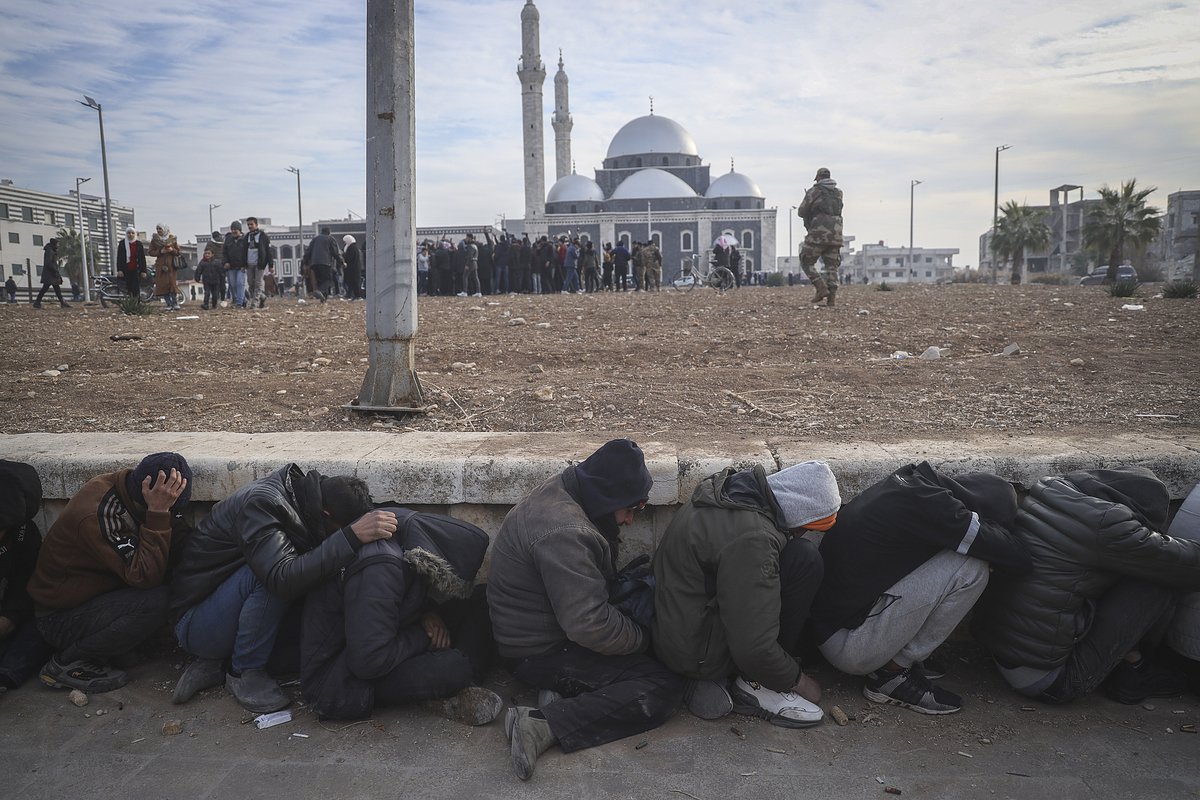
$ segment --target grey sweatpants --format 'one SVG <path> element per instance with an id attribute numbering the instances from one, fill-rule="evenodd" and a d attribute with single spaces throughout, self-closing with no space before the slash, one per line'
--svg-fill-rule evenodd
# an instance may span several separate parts
<path id="1" fill-rule="evenodd" d="M 865 675 L 892 661 L 905 668 L 928 657 L 951 633 L 979 598 L 987 584 L 989 569 L 987 562 L 947 550 L 936 555 L 891 587 L 878 598 L 866 620 L 858 628 L 838 630 L 819 647 L 824 657 L 832 666 L 848 674 Z"/>

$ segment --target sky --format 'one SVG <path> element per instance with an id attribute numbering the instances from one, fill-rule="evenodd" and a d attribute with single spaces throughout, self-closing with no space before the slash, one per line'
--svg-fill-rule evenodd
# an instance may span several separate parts
<path id="1" fill-rule="evenodd" d="M 778 209 L 778 254 L 799 246 L 804 225 L 790 214 L 820 166 L 829 167 L 845 194 L 845 231 L 857 241 L 908 246 L 912 180 L 915 247 L 959 247 L 956 266 L 978 264 L 978 237 L 991 226 L 996 146 L 1011 145 L 1000 157 L 999 199 L 1046 205 L 1051 187 L 1083 185 L 1086 198 L 1130 178 L 1159 189 L 1149 201 L 1165 210 L 1169 192 L 1200 188 L 1200 6 L 1195 0 L 1036 0 L 964 3 L 947 0 L 763 0 L 738 4 L 722 0 L 540 0 L 542 57 L 549 72 L 544 88 L 547 187 L 554 179 L 553 76 L 561 47 L 569 79 L 576 171 L 592 176 L 622 124 L 653 109 L 687 128 L 716 179 L 734 162 Z M 86 93 L 103 104 L 112 200 L 135 207 L 139 229 L 165 221 L 185 241 L 208 229 L 209 203 L 218 226 L 251 215 L 296 224 L 296 182 L 289 165 L 301 169 L 305 222 L 365 213 L 365 0 L 261 0 L 248 4 L 188 0 L 166 3 L 141 0 L 0 0 L 0 176 L 25 187 L 66 194 L 84 176 L 93 195 L 103 190 L 96 112 L 76 102 Z M 525 0 L 416 0 L 417 225 L 488 224 L 524 214 L 520 88 L 515 72 L 521 48 L 520 13 Z"/>

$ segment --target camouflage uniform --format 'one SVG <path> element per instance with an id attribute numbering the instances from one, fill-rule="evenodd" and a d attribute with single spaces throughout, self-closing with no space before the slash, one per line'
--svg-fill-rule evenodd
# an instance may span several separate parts
<path id="1" fill-rule="evenodd" d="M 655 291 L 661 291 L 662 263 L 662 258 L 657 246 L 652 242 L 641 248 L 644 260 L 644 287 L 647 291 L 652 284 Z"/>
<path id="2" fill-rule="evenodd" d="M 829 171 L 823 168 L 817 172 L 816 182 L 807 192 L 798 209 L 798 214 L 804 221 L 807 233 L 800 249 L 801 268 L 818 289 L 818 298 L 827 295 L 831 306 L 838 286 L 838 273 L 841 263 L 840 250 L 843 244 L 843 222 L 842 218 L 843 196 L 835 181 L 829 175 Z M 815 264 L 819 257 L 824 265 L 824 277 L 816 271 Z"/>

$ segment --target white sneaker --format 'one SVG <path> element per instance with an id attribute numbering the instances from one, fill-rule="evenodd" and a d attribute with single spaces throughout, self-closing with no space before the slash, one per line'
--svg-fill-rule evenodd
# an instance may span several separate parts
<path id="1" fill-rule="evenodd" d="M 787 728 L 804 728 L 820 724 L 824 715 L 822 709 L 799 695 L 791 692 L 777 692 L 739 676 L 735 682 L 731 692 L 734 713 L 762 718 L 774 725 Z"/>
<path id="2" fill-rule="evenodd" d="M 466 292 L 460 292 L 455 296 L 462 297 L 466 297 L 468 296 Z"/>
<path id="3" fill-rule="evenodd" d="M 482 294 L 477 292 L 470 296 L 475 297 L 480 297 L 484 296 Z"/>

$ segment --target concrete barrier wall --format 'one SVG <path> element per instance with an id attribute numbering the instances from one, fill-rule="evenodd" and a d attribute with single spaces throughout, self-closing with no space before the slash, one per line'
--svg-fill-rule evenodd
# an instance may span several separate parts
<path id="1" fill-rule="evenodd" d="M 171 450 L 185 455 L 193 469 L 193 516 L 197 518 L 235 489 L 290 462 L 328 474 L 351 474 L 365 479 L 375 498 L 452 514 L 494 533 L 510 507 L 542 482 L 593 452 L 609 437 L 589 434 L 529 433 L 445 433 L 305 432 L 258 434 L 212 433 L 175 433 L 24 434 L 0 436 L 0 457 L 32 464 L 41 474 L 45 498 L 42 522 L 46 529 L 72 495 L 92 476 L 135 465 L 146 453 Z M 1081 469 L 1139 466 L 1151 468 L 1167 485 L 1174 499 L 1183 498 L 1200 480 L 1200 433 L 1100 437 L 982 436 L 963 441 L 928 440 L 887 443 L 831 443 L 812 440 L 712 438 L 699 445 L 635 438 L 644 450 L 655 483 L 646 512 L 624 535 L 627 555 L 652 550 L 674 512 L 703 478 L 728 466 L 762 465 L 769 472 L 810 458 L 828 461 L 847 500 L 903 464 L 923 459 L 948 472 L 988 471 L 1028 486 L 1041 477 Z"/>

